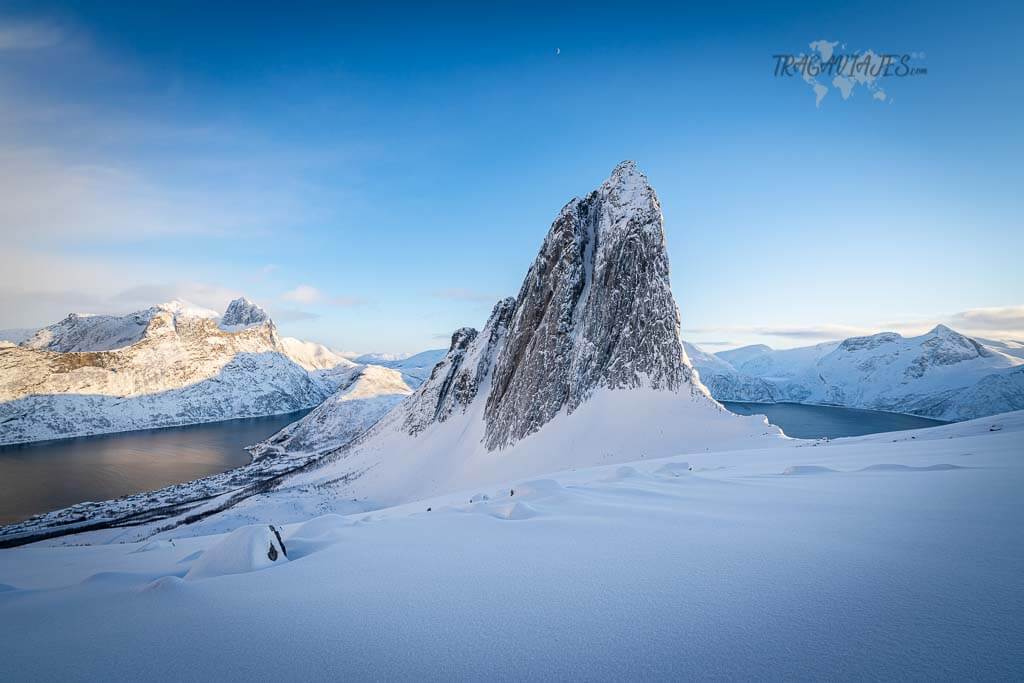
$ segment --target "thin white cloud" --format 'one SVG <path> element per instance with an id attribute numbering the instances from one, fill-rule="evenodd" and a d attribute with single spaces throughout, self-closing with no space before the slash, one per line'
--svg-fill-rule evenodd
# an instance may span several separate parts
<path id="1" fill-rule="evenodd" d="M 328 302 L 333 306 L 346 308 L 348 307 L 361 306 L 368 302 L 364 299 L 359 297 L 347 296 L 333 296 L 328 299 Z"/>
<path id="2" fill-rule="evenodd" d="M 278 323 L 283 322 L 293 322 L 313 320 L 320 317 L 318 314 L 302 310 L 287 308 L 272 308 L 269 312 L 271 318 Z"/>
<path id="3" fill-rule="evenodd" d="M 323 299 L 323 295 L 321 291 L 314 286 L 302 284 L 282 294 L 280 299 L 302 304 L 313 304 Z"/>
<path id="4" fill-rule="evenodd" d="M 62 30 L 55 25 L 38 22 L 24 22 L 5 20 L 0 20 L 0 50 L 33 50 L 51 47 L 60 43 L 64 35 Z"/>
<path id="5" fill-rule="evenodd" d="M 1024 336 L 1024 305 L 1014 306 L 978 308 L 965 311 L 955 314 L 949 318 L 949 324 L 956 329 L 962 328 L 978 331 L 990 331 L 996 333 L 1003 333 L 1012 330 L 1012 336 L 1020 337 Z"/>
<path id="6" fill-rule="evenodd" d="M 200 282 L 182 281 L 180 282 L 153 284 L 141 284 L 121 291 L 109 298 L 109 303 L 117 309 L 140 309 L 175 299 L 179 299 L 221 312 L 226 309 L 227 303 L 241 295 L 241 291 Z"/>
<path id="7" fill-rule="evenodd" d="M 359 297 L 341 295 L 329 296 L 316 287 L 306 284 L 302 284 L 282 294 L 280 298 L 283 300 L 306 305 L 321 303 L 338 307 L 351 307 L 366 304 L 366 300 Z"/>
<path id="8" fill-rule="evenodd" d="M 233 288 L 204 281 L 183 267 L 172 267 L 132 260 L 123 260 L 81 255 L 72 257 L 57 251 L 25 249 L 17 246 L 8 246 L 0 250 L 0 327 L 36 327 L 52 323 L 72 312 L 101 313 L 127 313 L 177 298 L 222 312 L 229 301 L 242 293 Z"/>
<path id="9" fill-rule="evenodd" d="M 41 243 L 49 240 L 84 241 L 99 239 L 137 240 L 163 235 L 213 234 L 220 235 L 241 231 L 250 217 L 245 215 L 234 216 L 230 207 L 212 202 L 207 194 L 158 187 L 131 171 L 112 165 L 71 163 L 44 149 L 8 149 L 0 149 L 0 235 L 3 239 L 24 243 Z"/>

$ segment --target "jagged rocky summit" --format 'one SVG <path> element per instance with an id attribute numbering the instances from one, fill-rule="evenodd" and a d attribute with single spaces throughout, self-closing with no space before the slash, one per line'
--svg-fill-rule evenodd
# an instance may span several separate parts
<path id="1" fill-rule="evenodd" d="M 565 205 L 552 225 L 516 297 L 498 301 L 482 331 L 464 327 L 453 334 L 450 347 L 423 385 L 369 430 L 353 439 L 346 433 L 335 442 L 337 449 L 315 468 L 296 477 L 295 484 L 344 479 L 349 493 L 392 502 L 489 480 L 554 470 L 562 467 L 668 455 L 713 443 L 749 447 L 780 433 L 761 419 L 746 419 L 723 410 L 700 383 L 688 361 L 679 336 L 680 318 L 671 289 L 662 214 L 657 195 L 634 161 L 620 163 L 598 189 Z"/>
<path id="2" fill-rule="evenodd" d="M 221 329 L 229 329 L 262 324 L 271 320 L 264 309 L 241 296 L 230 303 L 220 321 Z"/>

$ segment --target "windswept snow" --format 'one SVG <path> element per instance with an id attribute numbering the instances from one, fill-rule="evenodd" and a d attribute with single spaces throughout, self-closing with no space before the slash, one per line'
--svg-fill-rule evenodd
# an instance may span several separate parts
<path id="1" fill-rule="evenodd" d="M 185 576 L 185 580 L 197 580 L 235 574 L 240 574 L 268 568 L 288 561 L 284 545 L 276 528 L 269 525 L 251 525 L 241 527 L 225 535 L 205 550 L 194 560 Z"/>
<path id="2" fill-rule="evenodd" d="M 758 450 L 697 452 L 506 481 L 374 512 L 339 516 L 331 511 L 353 503 L 311 492 L 274 511 L 282 516 L 305 504 L 314 517 L 282 527 L 279 560 L 268 559 L 277 539 L 264 520 L 230 534 L 184 538 L 171 532 L 145 544 L 26 548 L 0 551 L 0 618 L 9 626 L 0 642 L 0 661 L 11 680 L 184 679 L 491 679 L 513 675 L 518 679 L 740 679 L 891 680 L 922 679 L 1019 680 L 1024 672 L 1019 636 L 1024 629 L 1024 607 L 1018 577 L 1024 574 L 1024 516 L 1024 412 L 929 429 Z"/>

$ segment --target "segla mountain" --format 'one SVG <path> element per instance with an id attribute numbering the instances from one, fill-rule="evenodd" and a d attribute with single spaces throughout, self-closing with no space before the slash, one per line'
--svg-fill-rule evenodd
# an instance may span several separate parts
<path id="1" fill-rule="evenodd" d="M 732 415 L 712 399 L 691 368 L 679 338 L 680 316 L 671 291 L 662 213 L 657 195 L 633 162 L 622 162 L 596 191 L 567 203 L 553 223 L 516 297 L 498 301 L 482 331 L 464 327 L 453 334 L 449 350 L 422 385 L 364 434 L 352 439 L 350 430 L 341 431 L 326 454 L 287 482 L 293 487 L 333 485 L 343 495 L 384 505 L 484 484 L 590 464 L 618 462 L 674 454 L 716 446 L 740 448 L 766 445 L 763 437 L 780 438 L 780 432 L 760 418 Z M 319 426 L 344 423 L 321 414 L 288 428 L 291 434 L 313 431 L 302 423 L 316 420 Z M 320 430 L 318 448 L 330 443 L 332 435 Z"/>
<path id="2" fill-rule="evenodd" d="M 282 337 L 263 309 L 244 299 L 233 300 L 222 317 L 213 311 L 174 301 L 124 316 L 72 314 L 60 322 L 40 330 L 20 344 L 0 347 L 0 443 L 11 443 L 285 413 L 316 406 L 362 367 L 318 345 Z"/>

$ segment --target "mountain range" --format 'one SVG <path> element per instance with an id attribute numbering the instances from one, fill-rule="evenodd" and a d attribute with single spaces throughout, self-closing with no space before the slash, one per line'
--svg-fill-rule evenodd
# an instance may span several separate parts
<path id="1" fill-rule="evenodd" d="M 943 324 L 920 336 L 906 337 L 890 332 L 778 351 L 764 345 L 754 345 L 712 354 L 686 343 L 687 353 L 705 385 L 717 400 L 770 403 L 787 402 L 833 405 L 911 414 L 947 421 L 961 421 L 1024 408 L 1024 343 L 975 339 L 959 333 Z"/>
<path id="2" fill-rule="evenodd" d="M 280 336 L 275 325 L 263 309 L 242 297 L 231 302 L 223 315 L 176 300 L 123 316 L 72 314 L 57 323 L 36 331 L 17 344 L 0 344 L 0 444 L 23 442 L 286 413 L 317 406 L 341 387 L 350 387 L 367 369 L 319 344 Z M 395 384 L 419 385 L 417 377 L 396 372 Z"/>

